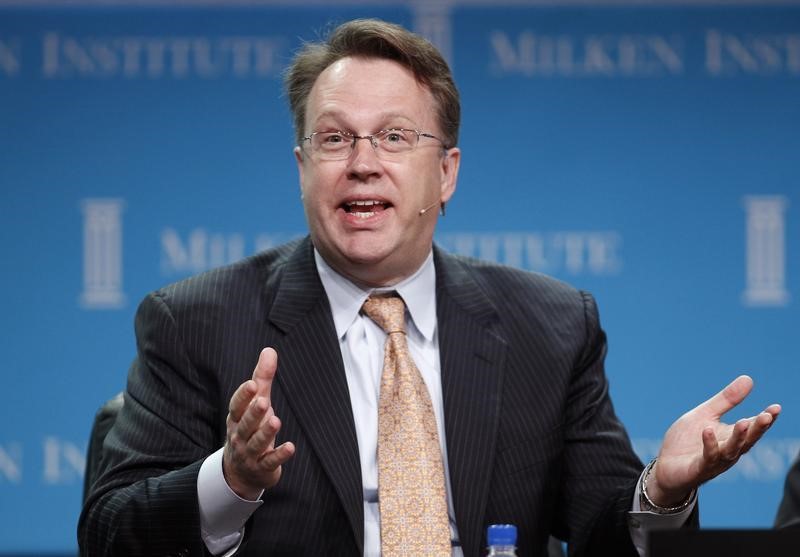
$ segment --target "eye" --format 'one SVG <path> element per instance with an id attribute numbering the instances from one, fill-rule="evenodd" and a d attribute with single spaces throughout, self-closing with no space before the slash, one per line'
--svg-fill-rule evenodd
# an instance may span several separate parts
<path id="1" fill-rule="evenodd" d="M 338 132 L 327 132 L 320 134 L 321 143 L 330 144 L 336 144 L 344 142 L 345 140 L 344 136 Z"/>
<path id="2" fill-rule="evenodd" d="M 390 144 L 400 145 L 409 143 L 409 131 L 404 129 L 392 129 L 386 130 L 383 134 L 383 141 Z"/>
<path id="3" fill-rule="evenodd" d="M 328 151 L 337 151 L 348 148 L 352 140 L 344 132 L 338 131 L 330 131 L 328 132 L 319 132 L 314 136 L 315 148 Z"/>

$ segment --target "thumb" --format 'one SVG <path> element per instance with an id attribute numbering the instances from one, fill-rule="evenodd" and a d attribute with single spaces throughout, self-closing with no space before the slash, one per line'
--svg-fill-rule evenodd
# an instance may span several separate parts
<path id="1" fill-rule="evenodd" d="M 722 390 L 706 401 L 702 406 L 708 410 L 716 417 L 720 417 L 740 403 L 746 398 L 753 388 L 753 381 L 748 375 L 741 375 L 729 384 Z"/>
<path id="2" fill-rule="evenodd" d="M 260 353 L 259 358 L 253 373 L 252 379 L 256 382 L 258 389 L 257 396 L 263 396 L 269 398 L 271 393 L 271 387 L 277 368 L 277 353 L 272 347 L 265 347 Z"/>

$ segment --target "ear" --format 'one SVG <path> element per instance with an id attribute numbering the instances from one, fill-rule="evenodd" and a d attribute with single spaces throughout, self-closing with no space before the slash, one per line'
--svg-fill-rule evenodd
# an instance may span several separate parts
<path id="1" fill-rule="evenodd" d="M 444 203 L 448 202 L 454 193 L 456 188 L 457 179 L 460 162 L 460 148 L 453 147 L 447 150 L 442 158 L 441 165 L 441 202 Z"/>
<path id="2" fill-rule="evenodd" d="M 293 150 L 294 156 L 296 160 L 298 171 L 299 178 L 299 182 L 301 189 L 301 196 L 302 194 L 303 181 L 304 171 L 304 154 L 300 146 L 296 146 Z"/>

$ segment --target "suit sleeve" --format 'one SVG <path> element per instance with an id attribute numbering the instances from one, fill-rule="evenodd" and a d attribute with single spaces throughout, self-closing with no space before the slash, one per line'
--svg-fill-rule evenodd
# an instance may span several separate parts
<path id="1" fill-rule="evenodd" d="M 794 463 L 788 472 L 785 483 L 783 497 L 779 507 L 775 522 L 775 527 L 780 528 L 800 528 L 800 456 L 799 454 Z"/>
<path id="2" fill-rule="evenodd" d="M 638 556 L 629 534 L 628 513 L 631 509 L 636 483 L 642 470 L 642 464 L 633 451 L 624 427 L 615 414 L 609 394 L 609 387 L 603 366 L 607 348 L 605 335 L 600 326 L 596 304 L 590 294 L 582 293 L 584 312 L 584 338 L 583 347 L 574 364 L 566 403 L 564 465 L 557 509 L 558 523 L 568 531 L 557 534 L 570 540 L 570 555 L 595 555 Z"/>
<path id="3" fill-rule="evenodd" d="M 118 555 L 139 556 L 173 555 L 180 556 L 207 554 L 201 538 L 197 493 L 197 476 L 202 460 L 222 444 L 218 431 L 218 408 L 213 404 L 214 380 L 198 371 L 186 351 L 183 335 L 163 295 L 156 293 L 146 297 L 136 313 L 137 356 L 130 370 L 124 405 L 104 444 L 104 458 L 100 475 L 89 496 L 82 512 L 78 530 L 81 555 L 89 557 Z"/>

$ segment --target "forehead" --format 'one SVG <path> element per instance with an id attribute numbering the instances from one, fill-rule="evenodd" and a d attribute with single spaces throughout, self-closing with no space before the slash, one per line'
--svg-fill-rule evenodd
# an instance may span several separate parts
<path id="1" fill-rule="evenodd" d="M 393 119 L 402 119 L 419 126 L 431 126 L 434 122 L 432 117 L 435 111 L 433 98 L 428 88 L 417 81 L 412 72 L 397 62 L 385 59 L 346 57 L 330 65 L 320 74 L 311 90 L 306 107 L 306 121 L 312 128 L 322 120 L 331 119 L 354 126 L 380 126 Z"/>

